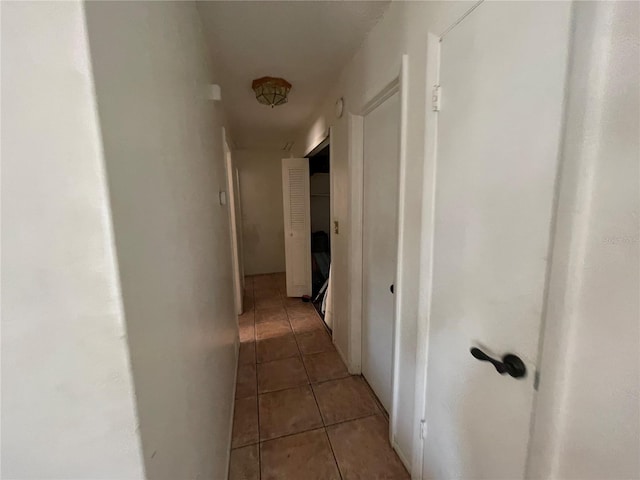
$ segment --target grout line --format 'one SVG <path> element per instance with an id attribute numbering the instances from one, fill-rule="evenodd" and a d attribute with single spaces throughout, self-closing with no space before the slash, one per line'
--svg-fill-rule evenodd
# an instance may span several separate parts
<path id="1" fill-rule="evenodd" d="M 234 451 L 252 447 L 258 447 L 259 449 L 259 443 L 257 442 L 252 442 L 245 444 L 234 447 L 230 450 L 230 452 L 234 452 Z"/>
<path id="2" fill-rule="evenodd" d="M 318 402 L 315 391 L 311 382 L 308 372 L 306 364 L 303 357 L 301 360 L 304 368 L 312 395 L 323 426 L 323 431 L 327 440 L 337 469 L 341 480 L 343 480 L 343 476 L 337 461 L 333 447 L 329 438 L 328 433 L 326 429 L 326 424 L 324 416 Z M 294 337 L 299 351 L 303 355 L 302 351 L 300 349 L 297 338 L 294 333 Z M 287 317 L 293 330 L 293 325 L 291 325 L 291 321 L 287 311 Z"/>
<path id="3" fill-rule="evenodd" d="M 363 375 L 359 375 L 362 379 L 368 390 L 371 396 L 374 400 L 377 406 L 387 421 L 389 421 L 389 417 L 388 413 L 369 384 L 365 377 Z"/>
<path id="4" fill-rule="evenodd" d="M 321 426 L 319 427 L 315 427 L 305 430 L 287 434 L 272 438 L 264 440 L 262 440 L 258 443 L 262 444 L 270 442 L 277 440 L 279 440 L 297 435 L 316 431 L 325 430 L 325 427 Z"/>
<path id="5" fill-rule="evenodd" d="M 287 360 L 292 358 L 296 358 L 298 355 L 273 359 L 263 362 L 258 362 L 257 359 L 257 349 L 256 351 L 256 365 L 264 365 L 272 362 L 284 360 Z"/>
<path id="6" fill-rule="evenodd" d="M 256 356 L 255 360 L 256 370 L 256 382 L 258 378 L 257 372 L 258 366 L 281 360 L 285 360 L 289 358 L 298 358 L 302 363 L 304 369 L 307 382 L 306 384 L 297 385 L 273 391 L 260 393 L 256 384 L 256 396 L 258 419 L 258 456 L 260 480 L 262 473 L 262 460 L 261 456 L 263 443 L 311 431 L 322 430 L 327 440 L 337 469 L 341 480 L 343 479 L 343 475 L 340 469 L 327 429 L 327 424 L 320 408 L 316 394 L 314 389 L 314 385 L 319 385 L 330 381 L 334 381 L 349 377 L 349 374 L 342 377 L 334 378 L 313 383 L 311 381 L 305 361 L 306 354 L 302 352 L 298 339 L 298 335 L 293 328 L 289 312 L 287 307 L 282 299 L 283 294 L 278 288 L 278 293 L 298 351 L 298 355 L 259 363 L 257 355 L 257 309 L 255 303 L 255 294 L 253 311 L 254 317 L 254 342 L 256 346 Z M 272 438 L 268 439 L 262 440 L 260 426 L 260 396 L 273 393 L 294 389 L 298 389 L 307 386 L 311 391 L 322 425 L 320 428 L 314 428 Z M 329 426 L 333 426 L 379 414 L 379 412 L 334 423 Z M 322 322 L 323 328 L 327 331 L 326 325 L 315 310 L 312 310 Z M 307 354 L 310 356 L 326 352 L 322 351 Z"/>
<path id="7" fill-rule="evenodd" d="M 308 378 L 309 382 L 305 384 L 300 384 L 292 386 L 276 389 L 278 390 L 272 390 L 265 392 L 258 392 L 258 395 L 263 395 L 271 393 L 275 393 L 298 388 L 302 387 L 306 385 L 312 386 L 316 386 L 324 384 L 330 382 L 341 380 L 352 377 L 360 377 L 360 375 L 353 375 L 347 374 L 346 376 L 340 377 L 324 380 L 317 382 L 311 382 Z M 253 395 L 247 395 L 249 396 L 239 398 L 246 398 Z M 304 365 L 304 361 L 302 358 L 301 360 Z M 291 357 L 288 359 L 295 358 L 297 357 Z M 265 365 L 264 363 L 258 365 Z M 307 373 L 307 379 L 308 377 L 308 371 Z M 377 401 L 376 399 L 376 407 L 377 405 Z M 305 369 L 306 372 L 306 366 Z"/>
<path id="8" fill-rule="evenodd" d="M 311 384 L 310 380 L 303 357 L 303 353 L 300 348 L 295 332 L 293 337 L 296 344 L 296 347 L 299 353 L 300 360 L 302 363 L 307 379 L 308 384 Z M 293 330 L 289 316 L 285 308 L 285 312 L 287 316 L 287 320 L 289 323 L 290 328 Z"/>
<path id="9" fill-rule="evenodd" d="M 256 376 L 256 404 L 258 439 L 257 447 L 258 451 L 258 479 L 261 480 L 262 474 L 262 467 L 261 448 L 260 439 L 261 435 L 260 422 L 260 415 L 258 383 L 258 375 L 257 352 L 257 343 L 256 320 L 255 297 L 254 293 L 253 302 L 253 316 L 254 338 L 254 353 Z"/>
<path id="10" fill-rule="evenodd" d="M 294 385 L 267 391 L 263 392 L 257 391 L 256 394 L 247 395 L 240 397 L 234 398 L 237 400 L 263 395 L 285 391 L 300 388 L 308 385 L 312 387 L 321 385 L 326 383 L 345 379 L 351 377 L 360 377 L 357 375 L 349 375 L 333 379 L 324 380 L 317 382 L 312 382 L 308 381 L 307 383 Z M 380 408 L 381 412 L 385 415 L 384 409 Z M 377 400 L 375 405 L 379 407 Z M 263 363 L 258 365 L 264 365 Z M 303 364 L 305 362 L 302 360 Z M 308 379 L 308 372 L 307 377 Z"/>
<path id="11" fill-rule="evenodd" d="M 377 416 L 383 416 L 378 412 L 372 413 L 359 417 L 349 419 L 338 422 L 325 426 L 315 427 L 282 435 L 272 438 L 261 440 L 244 445 L 241 447 L 235 447 L 234 449 L 253 445 L 266 443 L 271 441 L 289 437 L 300 434 L 322 429 L 325 430 L 329 428 L 333 427 L 354 421 L 362 420 L 366 418 Z"/>
<path id="12" fill-rule="evenodd" d="M 272 362 L 290 359 L 297 358 L 301 361 L 305 372 L 307 383 L 268 392 L 259 392 L 256 384 L 256 397 L 258 416 L 258 442 L 246 446 L 253 445 L 257 445 L 258 451 L 259 470 L 260 480 L 262 477 L 262 460 L 261 456 L 263 443 L 313 431 L 322 430 L 327 440 L 336 466 L 341 480 L 344 478 L 339 466 L 331 440 L 328 434 L 328 428 L 355 421 L 379 415 L 384 417 L 386 412 L 368 384 L 361 375 L 351 375 L 347 374 L 341 377 L 328 379 L 313 383 L 311 381 L 305 361 L 305 356 L 311 356 L 327 352 L 323 351 L 306 354 L 302 352 L 298 340 L 298 336 L 293 327 L 287 306 L 282 301 L 282 305 L 288 322 L 291 329 L 298 353 L 296 356 L 271 360 L 267 362 L 258 363 L 257 352 L 257 313 L 258 309 L 255 306 L 255 295 L 254 297 L 254 342 L 256 346 L 256 356 L 255 360 L 256 372 L 256 381 L 257 383 L 257 367 Z M 260 423 L 260 396 L 283 391 L 295 389 L 299 389 L 306 386 L 310 388 L 316 407 L 321 419 L 322 427 L 312 428 L 264 440 L 261 438 Z M 333 423 L 328 425 L 321 411 L 315 391 L 314 386 L 333 381 L 341 380 L 350 377 L 359 377 L 363 379 L 368 389 L 376 404 L 377 411 L 362 416 Z M 283 294 L 278 288 L 278 294 L 282 300 Z M 314 313 L 319 317 L 318 313 L 314 309 Z M 322 321 L 322 325 L 327 329 L 326 325 Z"/>
<path id="13" fill-rule="evenodd" d="M 231 451 L 237 450 L 248 447 L 259 445 L 260 442 L 259 441 L 257 442 L 252 442 L 245 444 L 236 446 L 236 447 L 231 448 Z"/>
<path id="14" fill-rule="evenodd" d="M 303 353 L 300 348 L 297 338 L 294 332 L 294 337 L 298 350 L 300 354 L 300 359 L 302 363 L 308 383 L 314 399 L 318 412 L 320 415 L 323 426 L 325 425 L 323 416 L 321 411 L 313 388 L 311 382 L 308 372 L 307 367 L 304 361 Z M 293 328 L 289 315 L 285 308 L 286 315 L 290 325 L 293 330 Z"/>
<path id="15" fill-rule="evenodd" d="M 257 366 L 257 344 L 256 321 L 255 289 L 253 279 L 251 281 L 251 296 L 253 323 L 254 363 L 253 361 L 256 373 L 255 380 L 256 378 L 256 408 L 258 441 L 256 443 L 252 443 L 246 446 L 256 445 L 258 450 L 258 470 L 259 480 L 261 480 L 262 474 L 262 465 L 260 439 L 260 420 L 259 397 L 257 379 L 258 381 Z"/>
<path id="16" fill-rule="evenodd" d="M 261 465 L 262 461 L 261 456 L 261 445 L 260 440 L 261 434 L 260 423 L 260 419 L 259 396 L 256 396 L 257 421 L 258 437 L 257 447 L 258 449 L 258 465 L 259 479 L 261 479 L 261 474 L 262 470 Z"/>
<path id="17" fill-rule="evenodd" d="M 329 436 L 328 433 L 326 426 L 324 429 L 324 433 L 328 443 L 337 469 L 341 480 L 344 478 L 340 468 L 340 466 L 337 460 L 334 449 Z"/>
<path id="18" fill-rule="evenodd" d="M 381 413 L 379 412 L 373 412 L 375 413 L 370 413 L 360 416 L 344 420 L 326 425 L 325 429 L 326 428 L 328 428 L 340 425 L 354 421 L 360 420 L 371 417 L 381 415 Z"/>
<path id="19" fill-rule="evenodd" d="M 347 373 L 345 376 L 333 378 L 331 379 L 322 380 L 317 382 L 313 382 L 312 385 L 319 385 L 334 381 L 341 380 L 351 377 L 357 377 L 360 375 L 352 375 Z"/>
<path id="20" fill-rule="evenodd" d="M 249 398 L 258 396 L 257 392 L 256 394 L 250 395 L 248 395 L 240 397 L 235 398 L 235 400 L 241 400 Z"/>
<path id="21" fill-rule="evenodd" d="M 306 383 L 304 384 L 300 384 L 293 386 L 282 388 L 276 390 L 272 390 L 264 392 L 260 392 L 259 391 L 258 396 L 263 395 L 282 392 L 284 391 L 296 389 L 307 386 L 311 386 L 311 384 L 310 383 Z"/>

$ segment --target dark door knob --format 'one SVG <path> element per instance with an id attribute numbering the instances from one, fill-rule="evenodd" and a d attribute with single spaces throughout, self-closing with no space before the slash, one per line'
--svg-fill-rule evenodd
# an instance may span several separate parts
<path id="1" fill-rule="evenodd" d="M 501 361 L 492 358 L 478 348 L 474 347 L 469 350 L 474 358 L 492 363 L 496 370 L 503 375 L 506 373 L 515 378 L 521 378 L 526 376 L 526 367 L 524 363 L 517 355 L 509 353 L 504 355 Z"/>
<path id="2" fill-rule="evenodd" d="M 391 284 L 390 287 L 390 291 L 393 295 L 394 293 L 394 284 Z"/>

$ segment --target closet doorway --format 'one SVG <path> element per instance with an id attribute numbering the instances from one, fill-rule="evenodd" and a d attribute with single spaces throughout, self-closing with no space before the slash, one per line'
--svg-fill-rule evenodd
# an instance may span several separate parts
<path id="1" fill-rule="evenodd" d="M 308 155 L 309 161 L 310 209 L 311 243 L 312 303 L 329 328 L 331 329 L 332 325 L 330 302 L 331 296 L 330 268 L 331 264 L 331 182 L 329 137 Z"/>

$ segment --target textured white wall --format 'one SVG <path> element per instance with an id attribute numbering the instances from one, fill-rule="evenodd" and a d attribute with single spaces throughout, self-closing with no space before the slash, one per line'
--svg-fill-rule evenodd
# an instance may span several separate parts
<path id="1" fill-rule="evenodd" d="M 112 205 L 115 236 L 138 407 L 143 450 L 148 478 L 158 479 L 226 479 L 235 370 L 237 327 L 234 309 L 228 207 L 219 205 L 218 192 L 227 189 L 222 142 L 222 105 L 207 100 L 205 90 L 213 75 L 194 2 L 109 2 L 87 2 L 87 20 Z"/>
<path id="2" fill-rule="evenodd" d="M 638 266 L 640 262 L 640 142 L 638 133 L 640 129 L 640 8 L 637 2 L 580 2 L 575 5 L 574 48 L 568 89 L 566 130 L 560 193 L 549 293 L 546 336 L 544 340 L 540 387 L 532 453 L 531 478 L 558 478 L 595 479 L 640 477 L 640 282 Z"/>
<path id="3" fill-rule="evenodd" d="M 282 158 L 289 157 L 288 153 L 281 150 L 235 150 L 233 154 L 233 160 L 239 172 L 242 215 L 242 224 L 244 267 L 246 275 L 261 274 L 285 271 L 285 255 L 282 180 Z"/>
<path id="4" fill-rule="evenodd" d="M 468 9 L 473 2 L 394 2 L 377 25 L 371 31 L 358 51 L 344 69 L 337 83 L 332 87 L 303 136 L 296 142 L 294 156 L 304 155 L 326 136 L 327 130 L 331 125 L 333 142 L 332 149 L 334 220 L 340 221 L 340 234 L 333 239 L 332 250 L 334 321 L 334 342 L 345 357 L 349 357 L 348 328 L 350 286 L 348 282 L 348 250 L 350 230 L 349 206 L 351 189 L 348 160 L 348 112 L 359 114 L 366 103 L 399 74 L 403 52 L 409 55 L 407 158 L 405 223 L 404 256 L 399 260 L 404 266 L 401 312 L 398 424 L 396 441 L 402 457 L 410 464 L 415 425 L 413 419 L 414 402 L 417 313 L 419 294 L 419 272 L 423 160 L 424 156 L 424 121 L 427 89 L 425 83 L 427 36 L 428 32 L 440 33 Z M 335 101 L 342 96 L 345 100 L 345 112 L 341 119 L 335 119 L 334 109 Z"/>
<path id="5" fill-rule="evenodd" d="M 2 294 L 2 478 L 127 479 L 144 478 L 119 285 L 114 252 L 107 191 L 82 2 L 2 2 Z"/>

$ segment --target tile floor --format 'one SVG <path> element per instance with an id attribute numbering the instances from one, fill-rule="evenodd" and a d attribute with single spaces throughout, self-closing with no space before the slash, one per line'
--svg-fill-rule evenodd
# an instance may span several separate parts
<path id="1" fill-rule="evenodd" d="M 349 375 L 320 318 L 310 304 L 286 297 L 284 273 L 246 277 L 245 312 L 239 319 L 241 341 L 230 465 L 230 480 L 257 480 L 408 479 L 409 475 L 388 442 L 388 423 L 378 403 L 362 377 Z"/>

